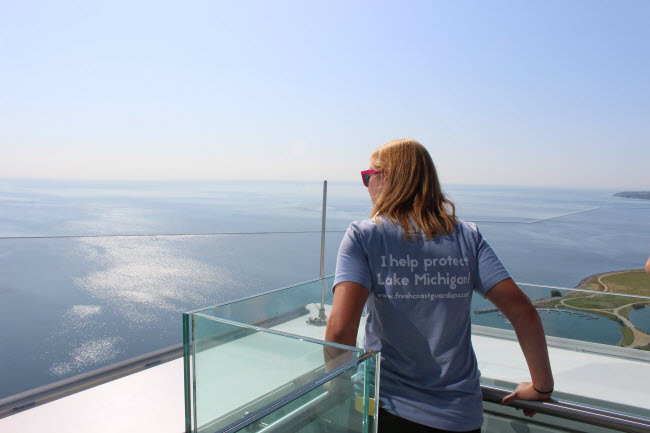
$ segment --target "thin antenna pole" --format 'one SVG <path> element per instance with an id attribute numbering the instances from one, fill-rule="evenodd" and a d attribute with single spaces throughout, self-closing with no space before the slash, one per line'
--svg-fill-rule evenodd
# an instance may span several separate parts
<path id="1" fill-rule="evenodd" d="M 324 262 L 325 242 L 326 214 L 327 192 L 327 182 L 326 179 L 323 183 L 323 193 L 322 216 L 321 242 L 320 263 L 321 294 L 321 299 L 318 317 L 312 317 L 307 320 L 307 324 L 321 327 L 327 325 L 327 318 L 324 307 L 325 297 L 325 289 L 326 291 L 324 276 Z"/>
<path id="2" fill-rule="evenodd" d="M 324 269 L 325 236 L 326 222 L 326 214 L 327 192 L 327 180 L 324 180 L 323 185 L 323 193 L 322 216 L 321 245 L 320 260 L 320 275 L 322 288 L 321 291 L 321 310 L 324 310 L 325 292 Z"/>

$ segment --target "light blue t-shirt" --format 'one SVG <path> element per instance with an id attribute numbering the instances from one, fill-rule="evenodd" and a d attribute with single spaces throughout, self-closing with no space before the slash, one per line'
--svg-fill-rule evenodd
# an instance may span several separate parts
<path id="1" fill-rule="evenodd" d="M 350 225 L 339 248 L 334 285 L 344 281 L 358 282 L 369 290 L 364 348 L 381 350 L 380 407 L 408 420 L 440 429 L 463 431 L 479 428 L 482 423 L 482 399 L 476 358 L 471 343 L 470 307 L 472 291 L 476 291 L 483 296 L 496 284 L 510 276 L 474 224 L 458 221 L 452 233 L 446 236 L 437 236 L 430 240 L 421 235 L 409 242 L 404 238 L 402 227 L 382 217 L 379 225 L 373 220 L 355 222 Z"/>

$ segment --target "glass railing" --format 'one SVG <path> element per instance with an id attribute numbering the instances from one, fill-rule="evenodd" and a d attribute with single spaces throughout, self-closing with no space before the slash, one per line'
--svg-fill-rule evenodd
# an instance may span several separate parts
<path id="1" fill-rule="evenodd" d="M 550 345 L 587 348 L 592 351 L 650 361 L 650 297 L 621 293 L 573 289 L 518 283 L 532 301 L 540 315 Z M 324 329 L 318 325 L 318 318 L 324 313 L 326 318 L 332 303 L 332 291 L 333 277 L 321 279 L 240 299 L 227 304 L 202 310 L 202 314 L 255 326 L 301 332 L 313 338 L 324 340 Z M 512 331 L 512 326 L 504 315 L 486 299 L 474 294 L 472 298 L 472 323 L 476 332 L 515 338 L 514 332 L 500 332 L 500 330 Z M 632 285 L 628 291 L 633 292 L 636 287 Z M 308 322 L 312 326 L 303 326 Z"/>
<path id="2" fill-rule="evenodd" d="M 332 288 L 334 277 L 327 277 L 243 298 L 225 304 L 203 309 L 201 313 L 212 317 L 268 328 L 280 328 L 285 329 L 292 324 L 299 323 L 301 332 L 311 328 L 305 326 L 310 316 L 317 317 L 320 313 L 321 306 L 328 311 L 332 304 L 333 298 Z M 309 324 L 313 326 L 316 332 L 309 332 L 309 335 L 319 339 L 324 339 L 325 334 L 324 325 L 327 323 L 311 320 Z M 302 318 L 305 320 L 293 321 L 298 318 Z"/>
<path id="3" fill-rule="evenodd" d="M 594 283 L 584 284 L 590 290 L 555 287 L 518 283 L 534 304 L 542 321 L 550 350 L 553 367 L 562 375 L 565 382 L 556 382 L 555 403 L 545 405 L 545 412 L 530 421 L 543 431 L 543 425 L 577 431 L 650 431 L 650 411 L 647 389 L 634 386 L 638 379 L 650 376 L 650 307 L 650 297 L 634 295 L 645 291 L 646 280 L 638 278 L 639 271 L 628 271 L 623 273 L 594 278 Z M 520 358 L 520 362 L 504 362 L 501 368 L 495 368 L 495 359 L 481 359 L 481 346 L 486 346 L 478 339 L 485 337 L 515 341 L 516 335 L 508 319 L 488 301 L 475 295 L 472 302 L 472 330 L 484 388 L 513 389 L 518 383 L 512 378 L 521 373 L 525 377 L 527 368 L 517 349 L 519 345 L 513 344 L 507 356 Z M 485 431 L 500 431 L 504 422 L 529 423 L 527 418 L 497 404 L 486 402 L 483 407 L 486 412 Z M 567 384 L 566 378 L 571 377 L 571 385 Z M 590 414 L 583 419 L 585 412 Z M 505 370 L 508 365 L 512 371 Z"/>
<path id="4" fill-rule="evenodd" d="M 533 301 L 542 319 L 551 349 L 559 349 L 563 362 L 574 363 L 577 386 L 569 390 L 559 382 L 552 403 L 536 403 L 518 402 L 516 406 L 522 408 L 531 404 L 539 413 L 532 421 L 510 407 L 503 407 L 486 398 L 484 407 L 486 416 L 484 431 L 503 431 L 504 423 L 529 425 L 532 431 L 551 431 L 543 428 L 571 429 L 584 431 L 648 431 L 650 412 L 641 395 L 619 383 L 615 389 L 607 378 L 611 368 L 633 369 L 639 377 L 647 377 L 650 372 L 650 352 L 646 351 L 642 340 L 630 343 L 625 337 L 632 324 L 636 338 L 642 338 L 650 309 L 640 307 L 650 304 L 650 298 L 622 293 L 585 291 L 527 284 L 519 284 Z M 328 317 L 331 306 L 333 278 L 326 278 L 238 300 L 230 303 L 201 310 L 196 317 L 209 322 L 212 330 L 209 344 L 199 347 L 219 347 L 220 342 L 248 338 L 252 345 L 257 338 L 285 340 L 287 334 L 303 336 L 301 344 L 307 346 L 323 344 L 325 330 L 323 316 Z M 472 303 L 473 336 L 481 370 L 484 393 L 493 400 L 516 387 L 517 381 L 513 377 L 520 373 L 526 378 L 528 373 L 512 327 L 494 306 L 479 296 L 474 296 Z M 522 365 L 490 359 L 482 359 L 479 346 L 486 346 L 479 339 L 489 339 L 488 346 L 497 350 L 496 341 L 505 341 L 507 352 L 501 358 L 520 358 Z M 251 406 L 246 409 L 249 413 L 278 395 L 259 394 L 241 399 L 236 405 L 241 414 L 244 399 Z M 599 382 L 591 383 L 579 380 L 581 372 L 594 369 L 601 370 Z M 293 357 L 294 352 L 278 343 L 273 348 L 277 353 L 266 355 L 272 360 L 279 356 Z M 313 375 L 322 372 L 320 353 L 316 353 L 309 366 Z M 290 392 L 302 384 L 296 376 L 282 383 Z M 254 349 L 261 354 L 269 345 L 259 344 Z M 235 353 L 225 366 L 238 362 Z M 197 401 L 203 395 L 197 383 Z M 223 391 L 209 386 L 207 393 Z M 268 394 L 277 388 L 259 388 Z M 363 334 L 363 316 L 358 341 Z M 240 368 L 243 375 L 249 368 Z"/>
<path id="5" fill-rule="evenodd" d="M 287 431 L 315 432 L 324 431 L 346 431 L 373 432 L 376 428 L 374 421 L 374 403 L 377 399 L 378 353 L 347 346 L 338 345 L 307 337 L 300 331 L 311 327 L 305 321 L 309 316 L 310 294 L 319 297 L 321 281 L 318 281 L 245 299 L 232 303 L 184 314 L 184 348 L 186 399 L 186 431 L 191 432 L 227 432 L 244 430 L 248 432 Z"/>
<path id="6" fill-rule="evenodd" d="M 608 285 L 588 284 L 589 289 L 600 288 L 600 290 L 580 290 L 519 283 L 520 287 L 524 290 L 533 302 L 540 316 L 547 336 L 593 343 L 609 346 L 631 348 L 646 351 L 650 350 L 650 307 L 650 297 L 636 295 L 638 292 L 645 293 L 640 285 L 650 289 L 650 279 L 641 271 L 629 271 L 620 275 L 611 274 L 608 278 L 600 278 Z M 488 301 L 478 296 L 474 296 L 472 304 L 472 324 L 494 328 L 513 329 L 506 318 Z M 650 360 L 650 353 L 637 353 L 637 357 Z M 637 278 L 642 273 L 643 279 Z"/>

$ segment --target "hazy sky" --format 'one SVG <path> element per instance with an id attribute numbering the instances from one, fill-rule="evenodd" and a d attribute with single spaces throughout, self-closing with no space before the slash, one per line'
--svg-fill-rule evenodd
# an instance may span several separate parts
<path id="1" fill-rule="evenodd" d="M 374 148 L 392 139 L 410 135 L 429 148 L 445 183 L 509 184 L 650 189 L 650 1 L 391 1 L 192 1 L 106 0 L 50 1 L 4 0 L 0 6 L 0 177 L 99 179 L 241 179 L 356 180 Z"/>

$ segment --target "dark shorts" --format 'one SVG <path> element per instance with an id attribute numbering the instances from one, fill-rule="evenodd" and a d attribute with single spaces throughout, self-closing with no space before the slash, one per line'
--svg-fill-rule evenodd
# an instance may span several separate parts
<path id="1" fill-rule="evenodd" d="M 379 413 L 378 433 L 462 433 L 434 428 L 413 422 L 397 416 L 389 412 L 384 409 L 380 408 Z M 478 429 L 465 432 L 464 433 L 480 433 L 482 429 Z"/>

